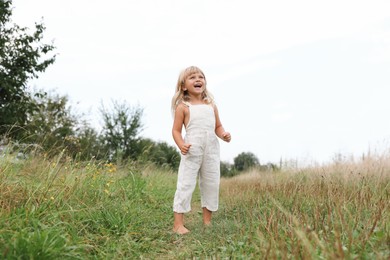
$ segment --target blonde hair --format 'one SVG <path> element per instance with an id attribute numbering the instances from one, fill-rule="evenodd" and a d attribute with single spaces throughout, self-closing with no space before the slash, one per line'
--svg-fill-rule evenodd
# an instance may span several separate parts
<path id="1" fill-rule="evenodd" d="M 199 73 L 203 75 L 204 78 L 206 83 L 204 92 L 202 93 L 202 97 L 204 101 L 208 104 L 214 104 L 214 99 L 212 95 L 207 89 L 207 83 L 206 78 L 202 70 L 195 66 L 191 66 L 180 72 L 179 76 L 175 90 L 175 93 L 172 99 L 171 106 L 172 114 L 176 109 L 176 108 L 180 103 L 184 101 L 187 102 L 189 101 L 189 96 L 186 90 L 185 92 L 182 87 L 183 87 L 186 79 L 190 76 L 195 73 Z"/>

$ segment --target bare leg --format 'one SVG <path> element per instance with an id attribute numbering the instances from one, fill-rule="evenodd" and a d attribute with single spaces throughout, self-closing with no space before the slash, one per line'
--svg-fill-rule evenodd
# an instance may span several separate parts
<path id="1" fill-rule="evenodd" d="M 174 224 L 173 231 L 178 234 L 182 235 L 190 232 L 185 226 L 184 228 L 184 214 L 182 213 L 178 213 L 174 212 Z"/>
<path id="2" fill-rule="evenodd" d="M 208 226 L 211 225 L 212 211 L 209 211 L 205 206 L 203 209 L 203 221 L 204 225 Z"/>

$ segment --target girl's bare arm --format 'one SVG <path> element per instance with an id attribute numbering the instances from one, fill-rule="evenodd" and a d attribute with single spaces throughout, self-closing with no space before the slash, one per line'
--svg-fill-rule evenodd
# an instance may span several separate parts
<path id="1" fill-rule="evenodd" d="M 230 133 L 225 131 L 224 127 L 223 127 L 220 119 L 219 116 L 218 110 L 216 106 L 214 105 L 215 116 L 216 118 L 216 123 L 215 132 L 218 137 L 227 142 L 230 142 L 231 138 L 231 137 Z"/>
<path id="2" fill-rule="evenodd" d="M 174 120 L 172 131 L 172 135 L 175 142 L 182 154 L 186 154 L 188 151 L 191 145 L 184 142 L 182 135 L 182 128 L 184 124 L 185 120 L 185 111 L 186 107 L 184 105 L 180 104 L 179 104 L 175 111 Z"/>

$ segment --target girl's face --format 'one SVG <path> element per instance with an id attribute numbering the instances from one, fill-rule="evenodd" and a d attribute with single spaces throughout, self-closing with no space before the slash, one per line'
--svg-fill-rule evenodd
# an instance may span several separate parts
<path id="1" fill-rule="evenodd" d="M 182 88 L 183 91 L 189 91 L 187 92 L 191 95 L 198 95 L 203 93 L 206 87 L 206 81 L 204 76 L 202 73 L 196 72 L 197 73 L 190 74 L 185 80 L 184 84 Z"/>

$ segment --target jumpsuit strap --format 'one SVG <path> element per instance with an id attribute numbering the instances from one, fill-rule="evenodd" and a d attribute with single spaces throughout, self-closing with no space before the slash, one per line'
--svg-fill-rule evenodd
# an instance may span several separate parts
<path id="1" fill-rule="evenodd" d="M 190 103 L 186 101 L 182 101 L 182 103 L 188 107 L 192 106 L 191 105 Z"/>

